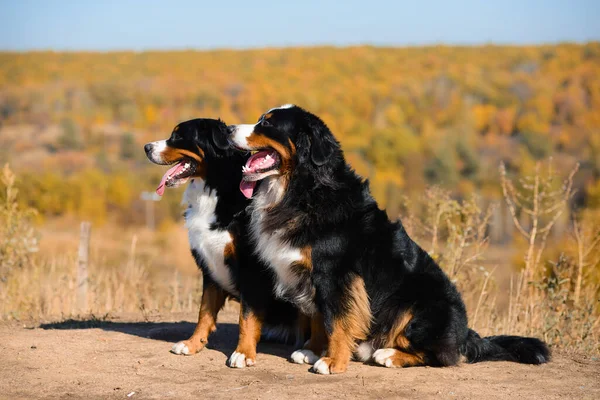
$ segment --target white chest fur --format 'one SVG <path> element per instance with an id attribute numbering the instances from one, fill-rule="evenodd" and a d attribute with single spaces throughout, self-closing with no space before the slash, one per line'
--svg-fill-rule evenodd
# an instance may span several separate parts
<path id="1" fill-rule="evenodd" d="M 216 220 L 215 212 L 218 199 L 216 191 L 206 188 L 202 180 L 196 179 L 190 183 L 183 196 L 183 203 L 188 205 L 185 215 L 186 225 L 188 232 L 190 247 L 201 255 L 212 278 L 224 289 L 233 294 L 238 294 L 232 282 L 230 271 L 224 260 L 224 249 L 233 240 L 228 230 L 212 229 L 211 226 Z"/>
<path id="2" fill-rule="evenodd" d="M 252 202 L 251 221 L 251 232 L 257 254 L 274 272 L 276 277 L 275 296 L 289 299 L 303 309 L 310 309 L 312 301 L 312 292 L 306 290 L 306 282 L 300 282 L 301 276 L 294 272 L 292 265 L 303 260 L 301 249 L 291 245 L 286 241 L 282 239 L 281 231 L 265 232 L 263 228 L 265 216 L 268 208 L 280 200 L 284 190 L 280 186 L 276 177 L 265 179 Z"/>

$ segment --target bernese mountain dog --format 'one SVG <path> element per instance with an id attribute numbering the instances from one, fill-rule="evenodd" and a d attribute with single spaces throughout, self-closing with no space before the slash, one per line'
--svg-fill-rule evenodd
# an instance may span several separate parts
<path id="1" fill-rule="evenodd" d="M 178 124 L 168 139 L 145 144 L 145 151 L 149 160 L 156 164 L 172 166 L 164 175 L 156 191 L 158 195 L 163 195 L 166 187 L 175 187 L 189 182 L 182 201 L 188 207 L 184 214 L 192 255 L 203 274 L 203 289 L 197 325 L 191 337 L 174 345 L 171 351 L 176 354 L 189 355 L 197 353 L 207 345 L 210 333 L 216 330 L 217 315 L 228 297 L 239 299 L 241 308 L 239 322 L 239 340 L 235 352 L 228 358 L 227 366 L 241 368 L 256 364 L 256 347 L 262 332 L 264 338 L 302 345 L 309 330 L 309 319 L 301 314 L 293 304 L 274 298 L 274 277 L 270 270 L 254 255 L 249 242 L 247 232 L 249 217 L 244 211 L 249 201 L 237 190 L 247 156 L 230 148 L 227 138 L 227 125 L 220 120 L 206 119 L 195 119 Z"/>
<path id="2" fill-rule="evenodd" d="M 278 297 L 292 302 L 304 312 L 312 316 L 310 340 L 304 348 L 293 353 L 291 359 L 299 364 L 316 361 L 311 369 L 320 375 L 345 372 L 351 356 L 387 367 L 432 366 L 452 366 L 464 358 L 468 362 L 503 360 L 531 364 L 546 363 L 550 356 L 548 346 L 538 339 L 514 336 L 494 336 L 482 338 L 468 327 L 466 309 L 458 290 L 432 258 L 410 238 L 400 221 L 391 222 L 386 212 L 380 209 L 370 192 L 368 182 L 359 177 L 346 162 L 339 143 L 320 118 L 295 105 L 285 105 L 265 112 L 255 124 L 229 126 L 229 141 L 238 149 L 257 152 L 246 161 L 240 186 L 241 192 L 247 197 L 252 197 L 250 231 L 256 252 L 276 275 L 275 291 Z"/>

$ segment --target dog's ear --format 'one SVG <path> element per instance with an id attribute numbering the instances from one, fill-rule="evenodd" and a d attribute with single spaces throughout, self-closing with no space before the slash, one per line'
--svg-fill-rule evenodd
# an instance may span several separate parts
<path id="1" fill-rule="evenodd" d="M 335 139 L 329 129 L 324 122 L 314 115 L 308 113 L 307 120 L 308 131 L 311 143 L 311 161 L 317 166 L 321 166 L 325 164 L 331 156 L 338 145 Z"/>
<path id="2" fill-rule="evenodd" d="M 227 130 L 227 126 L 219 118 L 218 123 L 219 124 L 212 129 L 212 134 L 213 142 L 215 143 L 216 147 L 222 150 L 230 149 L 230 145 L 227 137 L 228 133 Z"/>

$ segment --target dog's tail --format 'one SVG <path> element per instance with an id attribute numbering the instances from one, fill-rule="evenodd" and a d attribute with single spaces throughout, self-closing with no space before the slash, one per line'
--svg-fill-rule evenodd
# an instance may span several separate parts
<path id="1" fill-rule="evenodd" d="M 484 361 L 509 361 L 527 364 L 542 364 L 549 361 L 551 355 L 548 346 L 542 341 L 536 338 L 504 335 L 498 336 L 491 336 L 482 338 L 474 331 L 469 329 L 467 340 L 462 352 L 466 358 L 468 363 L 474 363 Z"/>

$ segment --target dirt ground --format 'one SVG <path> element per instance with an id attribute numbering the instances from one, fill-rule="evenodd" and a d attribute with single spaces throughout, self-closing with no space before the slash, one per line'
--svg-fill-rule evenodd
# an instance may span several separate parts
<path id="1" fill-rule="evenodd" d="M 308 372 L 308 366 L 289 363 L 287 358 L 291 352 L 290 347 L 274 344 L 260 344 L 256 366 L 240 370 L 229 369 L 224 363 L 234 348 L 237 337 L 236 310 L 230 307 L 219 316 L 219 329 L 211 338 L 208 348 L 193 356 L 180 356 L 169 353 L 171 342 L 187 338 L 193 329 L 195 316 L 174 314 L 152 318 L 152 322 L 138 322 L 131 316 L 112 316 L 109 321 L 90 320 L 40 324 L 8 323 L 0 324 L 0 398 L 72 398 L 135 399 L 165 398 L 186 399 L 282 399 L 287 398 L 316 399 L 353 398 L 382 399 L 396 398 L 505 399 L 556 399 L 561 398 L 600 399 L 600 360 L 595 357 L 557 353 L 550 365 L 528 366 L 505 362 L 473 364 L 447 368 L 427 368 L 390 369 L 353 362 L 345 375 L 321 376 Z"/>

